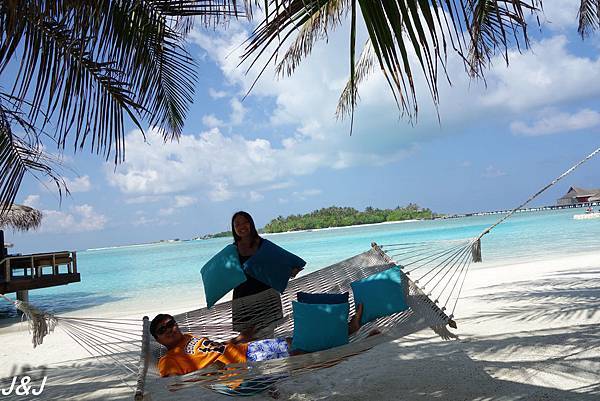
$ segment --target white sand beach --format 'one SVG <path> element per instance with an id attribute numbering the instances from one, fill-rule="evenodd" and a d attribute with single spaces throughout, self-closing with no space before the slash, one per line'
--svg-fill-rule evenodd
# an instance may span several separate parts
<path id="1" fill-rule="evenodd" d="M 544 260 L 533 260 L 505 265 L 480 264 L 472 267 L 456 315 L 458 340 L 442 341 L 428 330 L 382 345 L 331 368 L 300 376 L 279 385 L 282 400 L 545 400 L 600 400 L 600 252 Z M 0 322 L 1 359 L 0 374 L 3 388 L 8 386 L 14 374 L 40 375 L 43 366 L 47 381 L 43 394 L 34 398 L 42 400 L 131 400 L 134 394 L 116 375 L 117 370 L 88 358 L 83 350 L 59 329 L 34 350 L 25 324 Z M 201 389 L 171 393 L 159 383 L 148 383 L 152 400 L 223 400 L 227 398 Z M 129 312 L 132 316 L 153 315 L 164 306 L 158 303 L 154 305 L 140 305 L 138 313 Z M 196 308 L 193 304 L 169 305 L 171 313 Z M 13 394 L 1 398 L 8 400 L 30 399 Z M 255 396 L 256 400 L 271 399 L 265 396 Z M 88 316 L 90 311 L 86 310 L 76 314 Z"/>

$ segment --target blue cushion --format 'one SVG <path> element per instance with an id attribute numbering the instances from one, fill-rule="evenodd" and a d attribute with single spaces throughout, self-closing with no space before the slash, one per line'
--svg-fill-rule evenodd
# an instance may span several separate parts
<path id="1" fill-rule="evenodd" d="M 307 304 L 294 301 L 292 302 L 294 321 L 294 328 L 292 344 L 292 349 L 307 352 L 313 352 L 343 345 L 348 343 L 348 324 L 349 306 L 347 303 L 341 304 Z"/>
<path id="2" fill-rule="evenodd" d="M 288 283 L 293 268 L 303 268 L 306 263 L 303 259 L 289 252 L 266 239 L 262 239 L 261 245 L 253 256 L 244 263 L 243 268 L 249 275 L 280 292 L 283 293 Z"/>
<path id="3" fill-rule="evenodd" d="M 363 312 L 361 320 L 361 325 L 379 317 L 390 315 L 407 309 L 407 306 L 404 293 L 402 275 L 399 267 L 396 266 L 381 272 L 377 273 L 358 281 L 351 283 L 355 304 L 363 304 Z"/>
<path id="4" fill-rule="evenodd" d="M 312 304 L 335 304 L 348 303 L 349 299 L 349 291 L 342 294 L 328 293 L 315 293 L 297 292 L 297 298 L 298 302 Z"/>
<path id="5" fill-rule="evenodd" d="M 231 290 L 248 279 L 241 267 L 236 246 L 231 243 L 210 259 L 201 269 L 201 273 L 208 307 L 212 307 L 215 303 Z"/>

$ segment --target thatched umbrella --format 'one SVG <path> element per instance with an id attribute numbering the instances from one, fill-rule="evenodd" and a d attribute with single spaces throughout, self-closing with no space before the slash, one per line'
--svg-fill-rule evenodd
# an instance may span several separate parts
<path id="1" fill-rule="evenodd" d="M 0 211 L 0 229 L 7 228 L 11 228 L 18 231 L 25 231 L 37 228 L 40 226 L 42 219 L 42 213 L 38 210 L 28 206 L 13 204 L 4 211 Z"/>
<path id="2" fill-rule="evenodd" d="M 4 246 L 4 234 L 2 230 L 4 228 L 11 228 L 17 231 L 25 231 L 39 227 L 42 220 L 42 213 L 38 210 L 28 206 L 14 204 L 6 208 L 0 208 L 0 259 L 6 255 L 6 250 Z"/>

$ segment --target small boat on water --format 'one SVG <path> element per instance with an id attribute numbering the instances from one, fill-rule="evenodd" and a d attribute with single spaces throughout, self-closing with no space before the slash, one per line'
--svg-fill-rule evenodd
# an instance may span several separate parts
<path id="1" fill-rule="evenodd" d="M 588 210 L 587 209 L 586 213 L 576 214 L 573 217 L 574 219 L 579 220 L 583 220 L 600 218 L 600 211 L 596 212 L 595 212 Z"/>

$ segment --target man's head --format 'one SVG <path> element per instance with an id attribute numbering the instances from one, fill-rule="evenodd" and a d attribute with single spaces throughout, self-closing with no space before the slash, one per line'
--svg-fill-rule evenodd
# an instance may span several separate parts
<path id="1" fill-rule="evenodd" d="M 154 338 L 161 344 L 170 349 L 179 343 L 183 337 L 183 335 L 173 317 L 167 314 L 159 314 L 151 321 L 149 329 Z"/>

